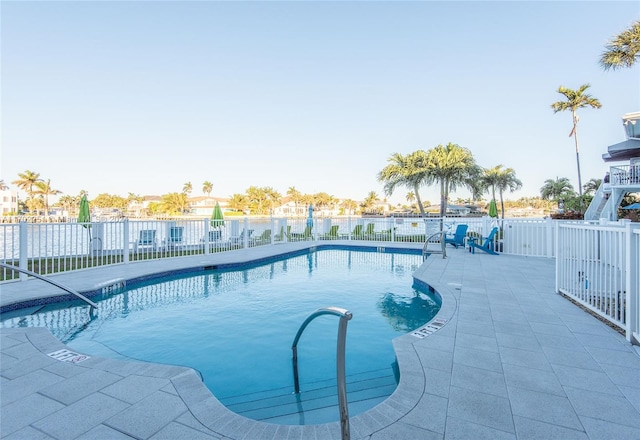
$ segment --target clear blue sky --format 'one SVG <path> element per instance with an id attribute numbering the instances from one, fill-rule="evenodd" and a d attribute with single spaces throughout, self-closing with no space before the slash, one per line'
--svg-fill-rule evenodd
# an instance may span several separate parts
<path id="1" fill-rule="evenodd" d="M 577 174 L 570 113 L 554 114 L 549 105 L 563 97 L 555 91 L 561 85 L 575 89 L 590 82 L 590 93 L 604 104 L 601 110 L 584 109 L 580 113 L 579 138 L 583 181 L 603 175 L 610 165 L 600 159 L 607 146 L 624 140 L 621 115 L 640 110 L 640 67 L 604 72 L 597 63 L 606 43 L 640 17 L 640 2 L 338 2 L 151 2 L 1 2 L 1 177 L 9 186 L 26 169 L 37 172 L 65 194 L 76 195 L 84 188 L 91 198 L 101 193 L 152 195 L 181 191 L 185 182 L 193 183 L 193 195 L 200 195 L 203 181 L 213 182 L 213 196 L 227 197 L 253 186 L 269 186 L 284 194 L 291 185 L 304 193 L 326 192 L 336 197 L 361 200 L 371 191 L 384 195 L 376 176 L 393 152 L 406 153 L 452 142 L 470 149 L 481 166 L 490 167 L 500 164 L 514 169 L 525 187 L 507 198 L 537 195 L 546 178 L 569 177 L 577 190 Z M 424 187 L 420 195 L 437 204 L 437 189 Z M 389 200 L 403 203 L 408 190 L 399 189 Z M 469 194 L 460 190 L 452 198 Z"/>

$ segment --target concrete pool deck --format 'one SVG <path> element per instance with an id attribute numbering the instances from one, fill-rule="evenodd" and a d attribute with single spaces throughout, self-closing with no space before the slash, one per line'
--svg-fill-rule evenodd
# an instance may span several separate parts
<path id="1" fill-rule="evenodd" d="M 445 323 L 439 330 L 425 328 L 426 336 L 407 334 L 393 341 L 402 377 L 398 388 L 387 400 L 369 411 L 350 418 L 351 439 L 640 439 L 640 353 L 624 337 L 554 292 L 555 267 L 553 259 L 484 254 L 449 248 L 446 260 L 434 254 L 413 275 L 431 286 L 442 296 L 443 306 L 435 319 Z M 43 328 L 15 328 L 0 331 L 0 437 L 8 439 L 340 439 L 339 423 L 301 426 L 277 425 L 250 420 L 228 411 L 210 393 L 193 370 L 187 368 L 93 357 L 75 364 L 53 358 L 48 354 L 67 348 Z M 82 292 L 95 290 L 118 282 L 154 273 L 196 266 L 244 262 L 325 244 L 316 242 L 284 244 L 210 255 L 112 266 L 57 275 L 54 280 Z M 51 288 L 38 280 L 2 284 L 0 305 L 51 294 Z M 362 243 L 367 246 L 391 246 L 387 243 Z"/>

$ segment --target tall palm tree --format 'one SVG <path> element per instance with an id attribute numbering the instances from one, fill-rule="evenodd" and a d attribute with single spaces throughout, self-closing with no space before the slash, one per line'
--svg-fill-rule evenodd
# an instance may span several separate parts
<path id="1" fill-rule="evenodd" d="M 61 193 L 61 191 L 56 189 L 52 188 L 50 182 L 50 178 L 46 181 L 39 181 L 35 182 L 36 189 L 33 194 L 41 195 L 44 197 L 45 211 L 45 215 L 48 215 L 49 211 L 49 195 L 57 195 Z"/>
<path id="2" fill-rule="evenodd" d="M 425 215 L 423 204 L 419 194 L 419 188 L 426 183 L 428 174 L 427 161 L 427 153 L 421 149 L 405 156 L 399 153 L 393 153 L 388 160 L 389 164 L 378 173 L 378 181 L 384 183 L 384 193 L 390 197 L 397 186 L 405 187 L 412 190 L 418 204 L 421 214 Z"/>
<path id="3" fill-rule="evenodd" d="M 213 185 L 211 182 L 207 181 L 206 180 L 203 184 L 202 190 L 209 198 L 211 191 L 212 193 Z"/>
<path id="4" fill-rule="evenodd" d="M 601 103 L 595 98 L 585 92 L 590 86 L 590 84 L 583 84 L 578 90 L 574 90 L 561 86 L 556 90 L 566 98 L 566 101 L 559 101 L 550 105 L 555 113 L 562 111 L 571 110 L 573 122 L 573 127 L 568 137 L 573 136 L 575 141 L 576 158 L 578 175 L 578 185 L 580 200 L 580 209 L 583 210 L 582 193 L 582 185 L 580 168 L 579 151 L 577 131 L 577 126 L 579 119 L 577 112 L 579 108 L 590 107 L 598 109 L 602 107 Z"/>
<path id="5" fill-rule="evenodd" d="M 479 170 L 471 151 L 456 144 L 449 143 L 445 146 L 439 145 L 431 149 L 427 153 L 427 167 L 426 184 L 440 184 L 440 217 L 445 216 L 450 191 L 454 191 L 460 186 L 465 186 L 475 192 L 474 182 Z"/>
<path id="6" fill-rule="evenodd" d="M 614 70 L 626 67 L 630 67 L 636 63 L 640 57 L 640 20 L 637 20 L 627 29 L 616 36 L 605 46 L 606 50 L 601 54 L 600 65 L 606 70 L 612 69 Z"/>
<path id="7" fill-rule="evenodd" d="M 502 219 L 504 219 L 505 213 L 504 200 L 503 195 L 505 191 L 511 192 L 516 191 L 522 188 L 522 182 L 518 179 L 516 177 L 515 171 L 511 168 L 501 169 L 502 165 L 495 167 L 498 169 L 497 178 L 495 186 L 498 190 L 501 204 Z"/>
<path id="8" fill-rule="evenodd" d="M 541 188 L 541 198 L 544 200 L 551 200 L 555 202 L 559 205 L 561 200 L 575 196 L 575 191 L 568 178 L 564 177 L 563 178 L 549 179 L 546 180 Z"/>

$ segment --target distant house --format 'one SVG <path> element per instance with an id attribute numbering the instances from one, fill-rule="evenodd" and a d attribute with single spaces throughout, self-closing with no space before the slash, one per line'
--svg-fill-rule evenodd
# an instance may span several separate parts
<path id="1" fill-rule="evenodd" d="M 190 214 L 196 216 L 202 216 L 206 217 L 211 215 L 217 201 L 224 212 L 228 206 L 228 198 L 223 198 L 207 196 L 198 196 L 194 197 L 188 199 L 189 204 Z"/>
<path id="2" fill-rule="evenodd" d="M 17 191 L 11 190 L 2 190 L 0 193 L 0 209 L 2 215 L 7 215 L 11 213 L 17 214 L 18 210 L 18 195 Z"/>

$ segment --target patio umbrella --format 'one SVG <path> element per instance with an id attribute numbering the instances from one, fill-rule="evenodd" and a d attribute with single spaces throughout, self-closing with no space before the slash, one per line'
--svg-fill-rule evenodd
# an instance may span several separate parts
<path id="1" fill-rule="evenodd" d="M 89 203 L 85 195 L 83 195 L 80 201 L 78 219 L 78 223 L 83 223 L 83 226 L 88 228 L 92 225 L 88 224 L 91 222 Z"/>
<path id="2" fill-rule="evenodd" d="M 310 203 L 308 210 L 307 226 L 312 228 L 313 226 L 313 207 Z"/>
<path id="3" fill-rule="evenodd" d="M 498 217 L 498 213 L 497 206 L 495 200 L 496 199 L 492 199 L 489 205 L 489 216 L 497 218 Z"/>
<path id="4" fill-rule="evenodd" d="M 211 216 L 210 225 L 214 228 L 218 228 L 225 225 L 223 213 L 218 202 L 217 201 Z"/>
<path id="5" fill-rule="evenodd" d="M 628 210 L 632 210 L 637 209 L 635 210 L 640 210 L 640 203 L 635 203 L 631 204 L 622 208 L 623 209 Z"/>

